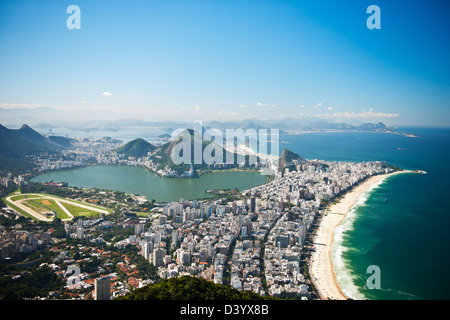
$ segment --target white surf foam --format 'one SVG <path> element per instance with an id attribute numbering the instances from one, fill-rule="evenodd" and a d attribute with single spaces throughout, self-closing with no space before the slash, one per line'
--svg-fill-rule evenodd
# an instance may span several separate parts
<path id="1" fill-rule="evenodd" d="M 366 190 L 358 197 L 353 206 L 349 211 L 346 217 L 338 227 L 334 231 L 334 240 L 332 250 L 332 260 L 338 284 L 345 295 L 350 298 L 356 300 L 363 300 L 368 298 L 361 292 L 359 287 L 355 283 L 355 276 L 349 268 L 350 261 L 346 261 L 343 257 L 343 254 L 350 249 L 343 245 L 344 237 L 344 233 L 353 230 L 355 221 L 357 218 L 357 209 L 364 205 L 369 198 L 372 191 L 379 187 L 384 182 L 385 178 L 384 178 Z"/>

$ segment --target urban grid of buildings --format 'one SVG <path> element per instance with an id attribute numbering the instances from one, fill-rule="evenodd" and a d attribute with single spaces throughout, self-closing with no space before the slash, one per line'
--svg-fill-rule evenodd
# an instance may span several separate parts
<path id="1" fill-rule="evenodd" d="M 311 297 L 311 289 L 301 266 L 301 261 L 307 234 L 312 224 L 323 209 L 322 202 L 331 200 L 344 191 L 369 176 L 392 171 L 385 166 L 384 162 L 345 163 L 338 162 L 311 161 L 307 164 L 296 164 L 297 171 L 289 172 L 269 183 L 245 191 L 243 199 L 230 202 L 224 205 L 217 201 L 180 201 L 168 203 L 159 208 L 159 214 L 152 222 L 148 229 L 144 229 L 145 219 L 128 221 L 134 225 L 135 233 L 126 239 L 114 244 L 119 248 L 131 244 L 140 247 L 140 254 L 158 269 L 158 275 L 162 278 L 167 278 L 185 275 L 200 277 L 223 285 L 226 276 L 233 287 L 239 290 L 250 290 L 262 295 L 267 294 L 277 297 L 307 299 Z M 72 236 L 83 237 L 79 227 L 72 226 Z"/>
<path id="2" fill-rule="evenodd" d="M 224 204 L 222 200 L 186 201 L 182 200 L 158 205 L 149 228 L 144 228 L 145 223 L 151 221 L 150 217 L 125 221 L 134 227 L 135 233 L 124 240 L 115 243 L 115 247 L 121 248 L 131 244 L 138 247 L 141 255 L 158 269 L 158 275 L 164 279 L 186 275 L 200 277 L 220 284 L 227 283 L 239 290 L 250 290 L 262 295 L 268 294 L 277 297 L 307 299 L 311 297 L 312 292 L 301 265 L 305 242 L 310 227 L 323 210 L 323 205 L 368 176 L 393 171 L 380 161 L 354 163 L 322 161 L 318 160 L 302 161 L 293 160 L 289 165 L 296 170 L 276 174 L 272 182 L 243 191 L 243 199 Z M 77 166 L 85 160 L 95 158 L 99 163 L 112 164 L 142 165 L 155 171 L 157 166 L 148 159 L 122 159 L 116 154 L 104 155 L 117 147 L 114 141 L 98 139 L 79 139 L 71 162 L 52 163 L 41 160 L 41 170 L 65 168 L 70 165 Z M 0 254 L 3 259 L 16 249 L 25 252 L 48 245 L 51 241 L 50 234 L 35 235 L 22 231 L 7 232 L 1 228 Z M 104 239 L 91 237 L 89 227 L 111 228 L 112 222 L 100 219 L 95 221 L 79 220 L 73 224 L 66 222 L 65 229 L 67 236 L 102 243 Z M 109 285 L 115 274 L 95 280 L 95 299 L 107 299 L 130 292 L 127 288 L 112 289 Z M 68 286 L 85 286 L 82 272 L 68 280 Z M 5 185 L 15 180 L 9 176 L 2 180 Z M 23 178 L 17 176 L 15 184 L 26 183 Z M 133 287 L 145 285 L 151 281 L 142 280 Z M 64 156 L 70 159 L 72 152 Z"/>

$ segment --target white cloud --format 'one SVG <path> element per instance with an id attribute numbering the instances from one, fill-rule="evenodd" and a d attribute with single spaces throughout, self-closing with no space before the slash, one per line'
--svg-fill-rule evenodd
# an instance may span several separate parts
<path id="1" fill-rule="evenodd" d="M 333 110 L 333 107 L 328 107 L 328 110 Z"/>
<path id="2" fill-rule="evenodd" d="M 100 95 L 105 96 L 112 96 L 112 93 L 111 93 L 107 91 L 104 92 Z"/>
<path id="3" fill-rule="evenodd" d="M 323 105 L 324 104 L 320 102 L 318 103 L 313 107 L 316 109 L 317 109 Z"/>
<path id="4" fill-rule="evenodd" d="M 270 106 L 275 107 L 278 105 L 274 104 L 264 103 L 259 102 L 255 104 L 258 106 Z"/>
<path id="5" fill-rule="evenodd" d="M 243 104 L 242 104 L 239 106 L 244 108 L 249 106 L 246 106 L 248 105 Z"/>
<path id="6" fill-rule="evenodd" d="M 15 103 L 0 103 L 0 109 L 35 109 L 41 107 L 49 107 L 49 105 L 33 104 Z"/>
<path id="7" fill-rule="evenodd" d="M 333 117 L 344 118 L 342 117 L 351 118 L 392 118 L 401 116 L 397 113 L 390 113 L 374 112 L 374 109 L 369 109 L 369 111 L 363 111 L 359 113 L 351 112 L 334 113 L 318 114 L 316 116 L 329 117 Z"/>
<path id="8" fill-rule="evenodd" d="M 198 111 L 202 108 L 199 106 L 194 106 L 196 107 L 189 106 L 191 107 L 180 107 L 179 110 L 182 111 Z"/>

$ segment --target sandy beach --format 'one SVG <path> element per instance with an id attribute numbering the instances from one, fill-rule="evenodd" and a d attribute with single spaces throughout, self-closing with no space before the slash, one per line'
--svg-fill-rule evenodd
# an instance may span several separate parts
<path id="1" fill-rule="evenodd" d="M 315 251 L 311 257 L 310 273 L 313 283 L 322 299 L 341 300 L 347 300 L 347 298 L 338 285 L 335 274 L 331 255 L 334 236 L 334 229 L 342 223 L 349 211 L 354 205 L 357 199 L 369 188 L 389 176 L 401 173 L 412 172 L 404 170 L 391 173 L 372 176 L 363 182 L 357 185 L 351 190 L 345 194 L 339 202 L 332 205 L 327 209 L 323 217 L 314 240 Z"/>

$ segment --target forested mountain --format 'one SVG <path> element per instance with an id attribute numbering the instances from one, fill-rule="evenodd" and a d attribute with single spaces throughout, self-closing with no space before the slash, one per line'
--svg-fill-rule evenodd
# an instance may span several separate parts
<path id="1" fill-rule="evenodd" d="M 153 152 L 156 148 L 157 147 L 141 138 L 138 138 L 127 143 L 116 150 L 117 154 L 123 154 L 125 158 L 132 157 L 138 158 L 140 157 L 147 156 L 148 152 Z"/>
<path id="2" fill-rule="evenodd" d="M 214 283 L 198 277 L 183 276 L 178 278 L 163 279 L 157 283 L 150 284 L 142 288 L 136 289 L 130 293 L 122 297 L 116 298 L 116 300 L 199 300 L 274 300 L 273 298 L 261 296 L 251 291 L 239 291 L 230 286 L 226 286 Z"/>
<path id="3" fill-rule="evenodd" d="M 68 147 L 72 144 L 72 139 L 57 136 L 49 137 L 44 136 L 25 124 L 20 129 L 8 129 L 0 124 L 0 170 L 20 169 L 20 168 L 33 166 L 32 165 L 29 159 L 30 156 L 36 156 L 43 153 L 58 153 L 63 149 Z"/>

